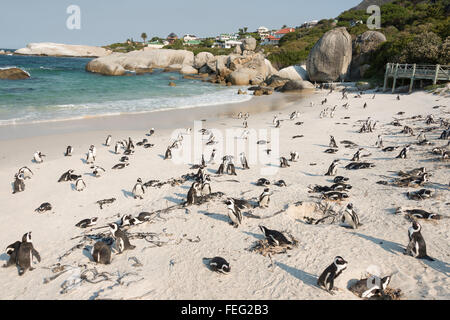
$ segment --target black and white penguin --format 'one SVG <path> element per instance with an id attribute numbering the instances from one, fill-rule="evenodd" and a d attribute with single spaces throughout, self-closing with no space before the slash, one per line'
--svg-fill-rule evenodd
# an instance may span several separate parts
<path id="1" fill-rule="evenodd" d="M 84 190 L 86 187 L 86 185 L 83 179 L 82 178 L 78 178 L 75 183 L 75 187 L 76 191 L 80 192 Z"/>
<path id="2" fill-rule="evenodd" d="M 107 171 L 103 168 L 98 166 L 92 166 L 91 169 L 93 169 L 93 175 L 98 178 L 99 177 L 100 177 Z"/>
<path id="3" fill-rule="evenodd" d="M 25 185 L 23 175 L 20 174 L 20 175 L 16 173 L 15 175 L 15 179 L 13 185 L 13 194 L 20 192 L 23 192 L 25 189 Z"/>
<path id="4" fill-rule="evenodd" d="M 405 146 L 403 149 L 402 149 L 400 153 L 396 158 L 402 159 L 406 159 L 407 158 L 407 154 L 410 148 L 410 145 Z"/>
<path id="5" fill-rule="evenodd" d="M 360 154 L 363 149 L 364 148 L 359 148 L 358 150 L 353 156 L 351 160 L 352 161 L 360 161 Z"/>
<path id="6" fill-rule="evenodd" d="M 132 215 L 130 214 L 126 214 L 122 216 L 120 220 L 120 226 L 123 227 L 131 225 Z"/>
<path id="7" fill-rule="evenodd" d="M 299 115 L 299 112 L 297 111 L 295 111 L 291 113 L 289 119 L 292 120 L 296 119 Z"/>
<path id="8" fill-rule="evenodd" d="M 36 210 L 35 208 L 35 212 L 41 213 L 52 210 L 52 205 L 50 203 L 46 202 L 44 203 L 42 203 Z"/>
<path id="9" fill-rule="evenodd" d="M 342 176 L 336 176 L 333 180 L 334 183 L 340 183 L 345 182 L 349 180 L 350 179 Z"/>
<path id="10" fill-rule="evenodd" d="M 98 221 L 98 217 L 94 217 L 92 218 L 84 219 L 77 223 L 75 226 L 81 228 L 87 228 L 96 225 L 97 221 Z"/>
<path id="11" fill-rule="evenodd" d="M 237 118 L 238 119 L 242 119 L 243 115 L 242 112 L 239 112 Z"/>
<path id="12" fill-rule="evenodd" d="M 413 220 L 412 225 L 408 230 L 409 243 L 406 249 L 406 254 L 421 259 L 425 259 L 431 261 L 435 260 L 427 255 L 426 250 L 426 244 L 424 239 L 421 233 L 422 228 L 420 224 Z"/>
<path id="13" fill-rule="evenodd" d="M 278 120 L 276 122 L 275 128 L 280 128 L 281 124 L 281 122 L 282 121 Z"/>
<path id="14" fill-rule="evenodd" d="M 35 269 L 32 268 L 33 258 L 34 256 L 40 263 L 41 259 L 39 253 L 34 249 L 31 238 L 31 232 L 27 232 L 29 233 L 24 234 L 16 257 L 16 263 L 18 267 L 19 271 L 19 275 L 22 276 L 28 268 L 31 271 Z"/>
<path id="15" fill-rule="evenodd" d="M 269 188 L 265 188 L 263 192 L 259 197 L 259 203 L 258 203 L 260 208 L 267 208 L 270 202 L 270 190 Z"/>
<path id="16" fill-rule="evenodd" d="M 224 174 L 226 162 L 226 158 L 224 157 L 221 164 L 220 165 L 216 173 L 216 174 L 220 175 Z"/>
<path id="17" fill-rule="evenodd" d="M 119 154 L 119 151 L 121 147 L 124 147 L 123 143 L 121 142 L 123 141 L 117 141 L 115 145 L 115 149 L 114 150 L 115 154 Z"/>
<path id="18" fill-rule="evenodd" d="M 111 168 L 114 169 L 122 169 L 129 165 L 129 163 L 120 163 L 115 165 Z"/>
<path id="19" fill-rule="evenodd" d="M 164 160 L 171 159 L 172 159 L 172 156 L 171 147 L 169 146 L 166 151 L 164 156 Z"/>
<path id="20" fill-rule="evenodd" d="M 226 170 L 227 174 L 232 175 L 237 175 L 235 170 L 235 166 L 231 159 L 229 159 Z"/>
<path id="21" fill-rule="evenodd" d="M 134 198 L 135 199 L 140 198 L 138 199 L 143 199 L 143 197 L 145 193 L 145 188 L 142 182 L 142 179 L 138 177 L 137 182 L 134 186 L 132 191 Z"/>
<path id="22" fill-rule="evenodd" d="M 330 148 L 338 148 L 337 144 L 334 138 L 335 137 L 331 135 L 330 138 L 330 142 L 329 144 Z"/>
<path id="23" fill-rule="evenodd" d="M 18 172 L 18 174 L 23 176 L 24 179 L 31 179 L 32 175 L 33 177 L 33 172 L 28 167 L 24 166 L 25 167 L 20 168 Z"/>
<path id="24" fill-rule="evenodd" d="M 211 190 L 210 181 L 209 175 L 205 175 L 205 178 L 202 183 L 201 188 L 201 194 L 202 196 L 206 196 L 211 194 Z"/>
<path id="25" fill-rule="evenodd" d="M 363 106 L 364 109 L 367 108 L 368 104 L 367 106 L 367 102 L 365 102 Z"/>
<path id="26" fill-rule="evenodd" d="M 217 272 L 225 274 L 228 274 L 231 270 L 231 269 L 228 262 L 223 258 L 221 257 L 215 257 L 211 259 L 210 258 L 209 265 L 211 270 Z"/>
<path id="27" fill-rule="evenodd" d="M 290 153 L 291 158 L 290 160 L 291 162 L 295 162 L 299 160 L 299 156 L 300 157 L 298 152 L 297 151 L 293 151 L 291 152 Z"/>
<path id="28" fill-rule="evenodd" d="M 155 129 L 153 128 L 151 128 L 148 134 L 147 135 L 147 136 L 151 136 L 155 133 Z"/>
<path id="29" fill-rule="evenodd" d="M 131 137 L 128 138 L 127 149 L 130 150 L 135 148 L 135 147 L 133 142 L 131 138 Z"/>
<path id="30" fill-rule="evenodd" d="M 117 223 L 113 223 L 109 224 L 111 234 L 115 241 L 115 243 L 117 250 L 121 253 L 125 250 L 131 250 L 135 249 L 135 246 L 131 244 L 128 237 L 125 232 L 121 231 Z"/>
<path id="31" fill-rule="evenodd" d="M 94 162 L 95 160 L 95 158 L 97 154 L 96 153 L 96 147 L 93 145 L 91 145 L 89 149 L 91 151 L 94 158 Z"/>
<path id="32" fill-rule="evenodd" d="M 331 291 L 334 289 L 334 281 L 347 267 L 348 262 L 343 259 L 342 257 L 338 256 L 336 256 L 332 264 L 326 268 L 320 276 L 318 280 L 318 285 L 322 288 L 324 289 L 331 294 L 335 294 Z"/>
<path id="33" fill-rule="evenodd" d="M 250 169 L 248 165 L 247 159 L 244 152 L 240 153 L 240 158 L 242 166 L 243 169 L 245 170 Z"/>
<path id="34" fill-rule="evenodd" d="M 92 150 L 90 148 L 89 150 L 86 157 L 86 164 L 93 164 L 95 160 L 95 157 Z"/>
<path id="35" fill-rule="evenodd" d="M 96 263 L 105 264 L 110 264 L 111 262 L 111 250 L 110 248 L 105 242 L 101 241 L 97 241 L 94 246 L 93 249 L 92 256 L 94 260 Z"/>
<path id="36" fill-rule="evenodd" d="M 337 159 L 333 161 L 329 167 L 328 171 L 324 174 L 327 176 L 332 176 L 336 175 L 337 171 L 337 164 L 339 163 L 339 159 L 338 161 Z"/>
<path id="37" fill-rule="evenodd" d="M 380 135 L 378 135 L 378 139 L 375 145 L 376 145 L 377 148 L 383 148 L 383 143 L 382 136 Z"/>
<path id="38" fill-rule="evenodd" d="M 58 182 L 64 182 L 71 181 L 71 175 L 73 174 L 74 170 L 71 169 L 62 174 L 60 178 L 59 177 Z"/>
<path id="39" fill-rule="evenodd" d="M 280 157 L 280 166 L 281 168 L 285 168 L 290 167 L 290 166 L 287 159 L 284 157 Z"/>
<path id="40" fill-rule="evenodd" d="M 372 276 L 368 278 L 361 279 L 356 282 L 349 287 L 349 290 L 356 295 L 361 298 L 366 299 L 374 298 L 374 297 L 382 295 L 382 294 L 389 284 L 392 276 L 388 276 L 381 278 L 377 276 Z"/>
<path id="41" fill-rule="evenodd" d="M 112 136 L 110 135 L 108 135 L 105 142 L 105 146 L 110 146 L 112 138 Z"/>
<path id="42" fill-rule="evenodd" d="M 272 122 L 273 122 L 273 123 L 275 126 L 278 120 L 278 116 L 276 115 L 275 115 Z"/>
<path id="43" fill-rule="evenodd" d="M 231 224 L 236 228 L 240 227 L 239 226 L 242 222 L 242 215 L 241 211 L 234 202 L 233 200 L 229 199 L 225 201 L 225 203 L 227 206 L 228 211 L 228 215 L 231 221 Z"/>
<path id="44" fill-rule="evenodd" d="M 154 214 L 147 212 L 142 212 L 138 214 L 137 219 L 141 221 L 141 222 L 145 222 L 150 220 L 154 215 Z"/>
<path id="45" fill-rule="evenodd" d="M 293 243 L 289 240 L 280 232 L 275 230 L 271 230 L 267 228 L 264 226 L 260 225 L 259 227 L 265 236 L 271 246 L 275 246 L 292 245 Z"/>
<path id="46" fill-rule="evenodd" d="M 66 151 L 64 155 L 64 156 L 68 157 L 66 156 L 72 156 L 72 154 L 74 150 L 75 149 L 71 146 L 67 146 Z"/>
<path id="47" fill-rule="evenodd" d="M 215 163 L 215 159 L 216 149 L 213 149 L 211 153 L 210 158 L 208 163 L 213 164 Z"/>
<path id="48" fill-rule="evenodd" d="M 189 190 L 187 195 L 187 199 L 186 204 L 188 205 L 192 205 L 197 203 L 198 195 L 198 193 L 200 186 L 198 182 L 194 182 Z"/>
<path id="49" fill-rule="evenodd" d="M 46 156 L 39 151 L 37 151 L 35 152 L 33 157 L 35 162 L 38 163 L 42 163 L 43 161 L 43 157 L 44 157 Z"/>
<path id="50" fill-rule="evenodd" d="M 265 178 L 259 178 L 256 184 L 258 186 L 265 186 L 270 185 L 270 181 Z"/>
<path id="51" fill-rule="evenodd" d="M 344 223 L 348 224 L 350 226 L 354 229 L 356 229 L 360 226 L 361 226 L 359 218 L 353 207 L 353 203 L 349 203 L 346 207 L 342 215 L 341 222 Z"/>
<path id="52" fill-rule="evenodd" d="M 7 262 L 1 267 L 4 267 L 5 268 L 16 264 L 17 260 L 17 256 L 21 243 L 20 241 L 16 241 L 15 243 L 9 245 L 6 249 L 6 254 L 9 255 L 9 258 Z"/>

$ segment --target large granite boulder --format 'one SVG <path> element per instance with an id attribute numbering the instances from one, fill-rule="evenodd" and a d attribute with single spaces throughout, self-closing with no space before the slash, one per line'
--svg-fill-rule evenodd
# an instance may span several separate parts
<path id="1" fill-rule="evenodd" d="M 180 68 L 180 73 L 183 74 L 198 74 L 198 70 L 195 68 L 191 66 L 187 65 L 183 65 L 181 69 Z"/>
<path id="2" fill-rule="evenodd" d="M 70 45 L 54 43 L 47 42 L 45 43 L 32 43 L 28 44 L 26 48 L 22 48 L 15 51 L 15 54 L 28 55 L 58 56 L 71 57 L 100 57 L 110 55 L 112 51 L 99 47 L 92 46 L 78 45 Z"/>
<path id="3" fill-rule="evenodd" d="M 371 66 L 367 64 L 370 62 L 371 55 L 382 43 L 386 41 L 386 37 L 381 32 L 375 31 L 367 31 L 357 37 L 353 42 L 353 48 L 350 78 L 353 80 L 357 80 L 363 77 L 365 72 Z"/>
<path id="4" fill-rule="evenodd" d="M 137 69 L 148 68 L 164 68 L 176 66 L 180 70 L 185 65 L 192 66 L 194 59 L 194 55 L 192 52 L 184 50 L 156 49 L 158 50 L 142 51 L 135 51 L 127 53 L 116 53 L 108 56 L 95 59 L 89 62 L 86 66 L 87 71 L 99 73 L 107 75 L 123 75 L 127 69 L 133 71 Z"/>
<path id="5" fill-rule="evenodd" d="M 22 69 L 13 67 L 14 68 L 6 68 L 4 69 L 0 68 L 0 79 L 17 80 L 25 79 L 30 78 L 30 74 Z"/>
<path id="6" fill-rule="evenodd" d="M 290 66 L 283 69 L 282 69 L 275 74 L 279 76 L 279 77 L 291 80 L 308 80 L 309 78 L 307 72 L 305 68 L 299 65 L 293 65 L 295 66 Z"/>
<path id="7" fill-rule="evenodd" d="M 195 56 L 194 61 L 193 67 L 197 69 L 201 69 L 204 66 L 210 61 L 212 61 L 215 59 L 213 54 L 212 54 L 208 52 L 200 52 Z"/>
<path id="8" fill-rule="evenodd" d="M 254 70 L 243 68 L 242 69 L 233 71 L 229 76 L 229 81 L 234 85 L 240 85 L 244 86 L 249 84 L 251 79 L 256 75 Z"/>
<path id="9" fill-rule="evenodd" d="M 243 51 L 253 51 L 256 49 L 257 43 L 256 39 L 255 39 L 251 37 L 242 40 L 241 49 Z"/>
<path id="10" fill-rule="evenodd" d="M 236 81 L 241 85 L 256 84 L 260 84 L 266 80 L 270 76 L 276 72 L 276 70 L 267 59 L 265 59 L 264 55 L 260 53 L 254 53 L 252 54 L 244 55 L 244 56 L 233 54 L 229 55 L 227 61 L 226 67 L 233 72 L 229 76 L 229 81 L 234 85 Z"/>
<path id="11" fill-rule="evenodd" d="M 309 75 L 310 81 L 324 82 L 328 82 L 340 80 L 344 80 L 348 76 L 349 68 L 352 58 L 352 40 L 350 35 L 347 31 L 345 27 L 340 27 L 329 31 L 323 35 L 321 39 L 316 43 L 309 53 L 307 61 L 307 70 Z"/>
<path id="12" fill-rule="evenodd" d="M 313 89 L 315 88 L 313 84 L 308 81 L 302 80 L 289 80 L 284 86 L 278 89 L 278 91 L 282 92 L 286 92 L 299 91 L 309 89 Z"/>

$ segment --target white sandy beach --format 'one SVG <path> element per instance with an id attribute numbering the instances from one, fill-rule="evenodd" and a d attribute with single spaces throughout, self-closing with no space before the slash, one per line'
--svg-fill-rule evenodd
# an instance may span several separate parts
<path id="1" fill-rule="evenodd" d="M 239 155 L 234 155 L 238 176 L 214 176 L 221 160 L 207 167 L 213 192 L 221 191 L 227 196 L 249 199 L 260 196 L 264 188 L 254 185 L 263 176 L 271 181 L 285 180 L 288 187 L 269 186 L 273 193 L 269 208 L 252 210 L 254 215 L 267 217 L 298 201 L 317 201 L 319 194 L 309 192 L 308 185 L 332 185 L 332 177 L 323 176 L 333 160 L 341 159 L 337 174 L 347 177 L 353 187 L 349 192 L 350 197 L 339 206 L 353 203 L 363 225 L 356 230 L 345 228 L 338 224 L 311 225 L 284 213 L 265 219 L 246 218 L 237 230 L 230 225 L 225 204 L 220 200 L 197 206 L 172 211 L 149 223 L 130 227 L 128 233 L 154 232 L 163 244 L 159 247 L 143 239 L 130 239 L 137 249 L 113 256 L 111 265 L 97 265 L 83 248 L 95 244 L 73 237 L 107 231 L 76 228 L 75 224 L 84 218 L 99 217 L 98 227 L 117 221 L 122 214 L 136 215 L 143 211 L 153 212 L 184 201 L 192 181 L 179 186 L 166 185 L 161 188 L 147 188 L 144 200 L 134 200 L 131 193 L 137 178 L 163 181 L 197 171 L 189 168 L 200 161 L 196 158 L 188 164 L 178 164 L 163 159 L 173 129 L 158 121 L 145 123 L 142 119 L 152 119 L 151 115 L 131 117 L 123 116 L 109 120 L 97 119 L 94 125 L 85 125 L 91 120 L 82 120 L 46 126 L 10 127 L 17 132 L 16 138 L 0 139 L 0 192 L 1 205 L 0 224 L 0 247 L 4 248 L 22 237 L 25 232 L 32 231 L 34 245 L 43 259 L 34 269 L 19 277 L 16 266 L 0 270 L 0 299 L 299 299 L 360 299 L 346 289 L 349 281 L 363 277 L 369 269 L 379 268 L 381 276 L 393 274 L 390 287 L 401 290 L 403 299 L 450 299 L 450 220 L 421 221 L 428 254 L 436 260 L 429 262 L 404 255 L 403 250 L 408 243 L 408 227 L 412 224 L 401 214 L 394 214 L 399 206 L 420 208 L 446 216 L 450 213 L 450 164 L 429 152 L 432 148 L 447 145 L 448 141 L 438 139 L 443 127 L 425 134 L 434 146 L 414 146 L 421 128 L 430 127 L 425 124 L 425 117 L 431 113 L 438 122 L 432 126 L 438 127 L 440 118 L 449 120 L 449 98 L 420 92 L 402 96 L 399 102 L 394 95 L 367 93 L 360 98 L 349 92 L 349 109 L 344 109 L 340 91 L 329 94 L 325 90 L 277 110 L 269 106 L 264 112 L 256 113 L 250 108 L 249 129 L 273 129 L 272 118 L 276 115 L 283 120 L 280 129 L 280 155 L 289 158 L 289 151 L 298 151 L 301 159 L 287 168 L 276 168 L 276 175 L 264 176 L 260 171 L 266 164 L 250 164 L 250 170 L 241 170 Z M 375 182 L 397 177 L 395 171 L 426 167 L 432 174 L 426 187 L 435 191 L 437 197 L 419 202 L 407 199 L 405 192 L 417 189 L 380 185 Z M 272 257 L 273 265 L 269 258 L 248 250 L 256 241 L 263 238 L 258 224 L 292 234 L 299 242 L 298 247 Z M 349 262 L 348 267 L 337 279 L 335 285 L 342 289 L 333 296 L 316 286 L 318 276 L 339 255 Z M 146 149 L 137 146 L 128 166 L 122 170 L 111 170 L 121 156 L 113 153 L 115 141 L 129 137 L 136 143 L 146 137 L 155 147 Z M 344 169 L 357 149 L 344 148 L 342 140 L 353 141 L 372 155 L 362 160 L 375 163 L 375 168 L 360 170 Z M 95 267 L 99 273 L 107 272 L 109 280 L 96 283 L 84 281 L 61 294 L 62 288 L 83 271 Z M 221 118 L 205 117 L 204 128 L 224 130 L 228 128 L 242 128 L 242 122 L 226 112 Z M 25 192 L 12 194 L 13 176 L 21 166 L 28 166 L 35 174 L 26 182 Z M 210 271 L 202 259 L 221 255 L 230 262 L 231 274 L 223 275 Z M 96 164 L 106 168 L 106 174 L 98 179 L 92 176 L 90 166 L 83 162 L 90 144 L 97 146 Z M 82 192 L 74 191 L 71 182 L 57 183 L 58 178 L 70 168 L 82 176 L 88 187 Z M 374 146 L 380 133 L 386 146 L 403 146 L 411 142 L 412 147 L 407 159 L 394 159 L 400 151 L 384 152 Z M 373 133 L 358 133 L 363 121 L 369 117 L 379 122 Z M 319 113 L 326 107 L 319 104 L 326 96 L 328 108 L 337 105 L 334 118 L 319 118 Z M 388 125 L 395 118 L 415 129 L 416 136 L 401 134 L 402 127 Z M 45 284 L 44 279 L 57 275 L 51 270 L 57 262 L 66 267 L 67 272 Z M 339 147 L 337 154 L 326 154 L 331 134 L 335 137 Z M 51 202 L 53 211 L 41 214 L 33 211 L 43 202 Z M 42 164 L 30 162 L 36 149 L 47 155 Z M 100 210 L 96 201 L 113 197 L 118 200 Z M 67 144 L 76 148 L 72 157 L 63 157 Z M 19 130 L 37 130 L 35 137 L 21 136 Z M 106 125 L 107 121 L 123 122 L 119 130 Z M 292 121 L 288 119 L 291 111 L 300 110 L 300 117 Z M 112 134 L 112 145 L 108 148 L 103 145 L 108 134 Z M 421 114 L 421 121 L 400 120 Z M 152 126 L 157 132 L 151 137 L 144 136 Z M 207 145 L 204 156 L 208 160 L 212 147 Z M 263 98 L 251 100 L 253 109 L 260 100 L 263 105 Z M 0 259 L 2 265 L 9 257 L 3 253 Z M 194 126 L 193 122 L 187 125 L 180 120 L 181 128 Z M 132 257 L 136 257 L 141 265 L 136 267 Z M 62 258 L 69 249 L 81 245 Z M 304 137 L 292 139 L 296 134 Z"/>

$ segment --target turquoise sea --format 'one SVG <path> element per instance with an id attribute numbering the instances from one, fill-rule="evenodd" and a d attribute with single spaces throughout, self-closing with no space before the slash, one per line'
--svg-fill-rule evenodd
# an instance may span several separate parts
<path id="1" fill-rule="evenodd" d="M 34 122 L 51 121 L 128 113 L 148 112 L 176 108 L 184 108 L 240 102 L 250 99 L 250 97 L 236 94 L 238 89 L 226 87 L 196 80 L 183 79 L 179 73 L 167 73 L 157 70 L 152 74 L 111 77 L 85 72 L 85 65 L 91 60 L 86 58 L 68 58 L 24 56 L 0 56 L 0 68 L 19 67 L 30 73 L 31 78 L 24 80 L 0 80 L 0 125 L 5 125 Z M 172 77 L 175 77 L 176 88 L 167 86 Z"/>

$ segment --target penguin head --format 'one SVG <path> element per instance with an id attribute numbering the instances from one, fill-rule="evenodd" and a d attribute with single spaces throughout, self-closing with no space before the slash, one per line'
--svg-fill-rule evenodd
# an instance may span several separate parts
<path id="1" fill-rule="evenodd" d="M 351 209 L 353 209 L 353 205 L 354 204 L 350 203 L 347 205 L 347 209 L 353 210 Z"/>
<path id="2" fill-rule="evenodd" d="M 267 228 L 265 226 L 261 225 L 259 225 L 259 227 L 263 234 L 265 235 L 266 233 Z"/>
<path id="3" fill-rule="evenodd" d="M 234 204 L 234 201 L 232 199 L 228 199 L 223 202 L 228 206 L 230 206 Z"/>
<path id="4" fill-rule="evenodd" d="M 98 221 L 98 217 L 94 217 L 90 219 L 91 224 L 92 223 L 96 223 Z"/>
<path id="5" fill-rule="evenodd" d="M 338 266 L 343 266 L 347 265 L 348 262 L 344 260 L 341 256 L 336 256 L 334 260 L 334 264 Z"/>
<path id="6" fill-rule="evenodd" d="M 265 188 L 264 191 L 266 193 L 267 193 L 271 190 L 269 188 Z"/>
<path id="7" fill-rule="evenodd" d="M 124 215 L 123 217 L 122 215 L 121 221 L 121 225 L 123 226 L 128 225 L 130 224 L 131 216 L 132 215 Z"/>
<path id="8" fill-rule="evenodd" d="M 119 228 L 118 224 L 116 223 L 111 223 L 107 225 L 110 227 L 110 231 L 113 233 L 115 233 Z"/>
<path id="9" fill-rule="evenodd" d="M 421 230 L 421 226 L 418 222 L 414 221 L 412 223 L 412 227 L 411 227 L 413 232 L 420 232 Z"/>
<path id="10" fill-rule="evenodd" d="M 22 242 L 30 243 L 32 242 L 31 235 L 31 231 L 26 233 L 25 233 L 22 238 Z"/>
<path id="11" fill-rule="evenodd" d="M 227 264 L 223 264 L 221 268 L 221 272 L 224 273 L 229 273 L 231 271 L 231 267 Z"/>
<path id="12" fill-rule="evenodd" d="M 137 181 L 138 183 L 142 183 L 142 179 L 140 178 L 138 178 Z"/>

